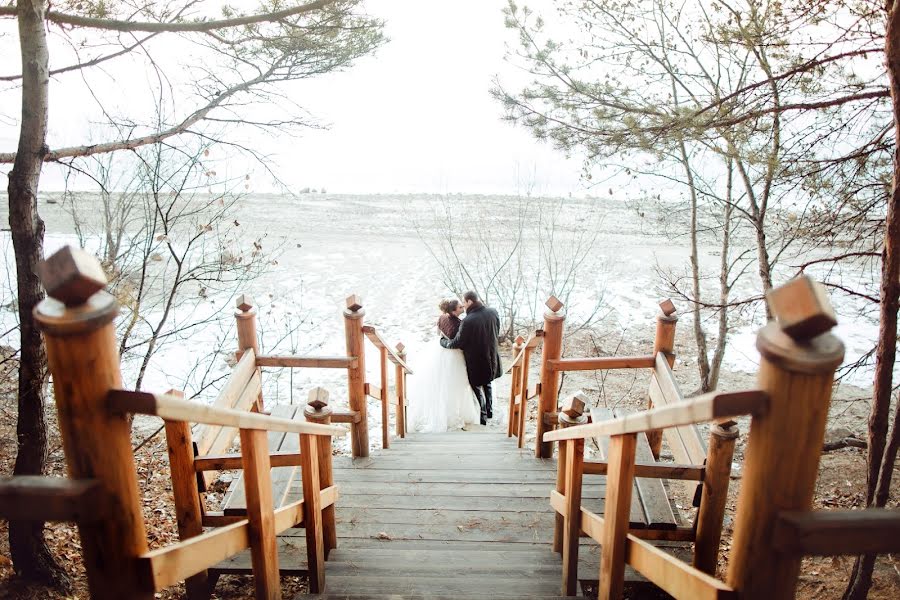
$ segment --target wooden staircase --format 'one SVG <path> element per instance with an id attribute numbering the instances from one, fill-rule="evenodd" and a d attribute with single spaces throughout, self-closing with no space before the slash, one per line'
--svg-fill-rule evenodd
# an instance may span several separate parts
<path id="1" fill-rule="evenodd" d="M 434 598 L 559 598 L 561 559 L 551 548 L 554 519 L 548 496 L 556 481 L 556 460 L 535 459 L 532 452 L 521 450 L 503 432 L 487 431 L 481 432 L 454 432 L 439 434 L 413 434 L 402 440 L 395 440 L 390 451 L 376 451 L 371 458 L 335 458 L 335 483 L 341 488 L 337 509 L 338 547 L 328 555 L 326 594 L 297 597 L 329 599 Z M 281 535 L 282 569 L 302 573 L 302 565 L 288 563 L 304 558 L 302 531 L 295 537 Z M 578 570 L 585 584 L 597 581 L 599 558 L 598 547 L 586 540 Z M 585 486 L 585 500 L 601 507 L 605 490 L 602 485 Z M 628 582 L 643 587 L 641 578 L 631 575 Z"/>

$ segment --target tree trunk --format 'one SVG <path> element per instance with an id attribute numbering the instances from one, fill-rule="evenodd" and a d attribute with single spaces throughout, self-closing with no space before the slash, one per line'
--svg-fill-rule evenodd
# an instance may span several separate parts
<path id="1" fill-rule="evenodd" d="M 724 224 L 721 251 L 719 280 L 720 286 L 718 317 L 718 337 L 710 369 L 709 382 L 709 389 L 714 391 L 717 387 L 726 348 L 728 328 L 728 304 L 731 286 L 729 281 L 730 265 L 730 241 L 733 207 L 732 201 L 733 179 L 733 165 L 729 158 L 727 165 L 726 199 L 724 207 L 723 218 Z"/>
<path id="2" fill-rule="evenodd" d="M 45 18 L 48 2 L 44 0 L 18 0 L 17 15 L 22 61 L 22 121 L 16 157 L 8 184 L 10 226 L 16 263 L 20 328 L 20 359 L 18 389 L 17 456 L 14 469 L 14 475 L 41 475 L 45 470 L 47 455 L 47 435 L 44 414 L 44 396 L 48 379 L 45 350 L 32 315 L 33 308 L 43 299 L 43 291 L 37 273 L 37 266 L 43 255 L 44 224 L 37 212 L 37 193 L 42 164 L 47 151 L 45 140 L 47 128 L 49 78 Z M 24 578 L 66 588 L 70 585 L 68 578 L 50 553 L 43 537 L 43 523 L 29 522 L 9 522 L 10 551 L 16 572 Z"/>
<path id="3" fill-rule="evenodd" d="M 867 488 L 867 506 L 883 507 L 887 499 L 893 464 L 896 457 L 897 431 L 893 432 L 890 451 L 885 453 L 888 429 L 892 382 L 892 372 L 895 360 L 897 336 L 897 314 L 900 303 L 900 206 L 900 154 L 896 140 L 897 129 L 900 125 L 900 11 L 895 3 L 891 3 L 888 13 L 885 40 L 885 50 L 893 113 L 895 138 L 891 195 L 888 202 L 882 260 L 879 337 L 876 352 L 873 398 L 868 425 Z M 857 557 L 848 586 L 843 596 L 844 600 L 865 600 L 871 586 L 875 560 L 874 554 Z"/>

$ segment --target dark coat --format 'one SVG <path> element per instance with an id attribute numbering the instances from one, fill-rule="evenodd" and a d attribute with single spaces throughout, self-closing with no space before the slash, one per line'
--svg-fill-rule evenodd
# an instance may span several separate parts
<path id="1" fill-rule="evenodd" d="M 483 386 L 502 376 L 502 369 L 498 344 L 498 340 L 500 325 L 499 315 L 495 309 L 479 304 L 471 307 L 462 323 L 457 335 L 452 339 L 441 339 L 441 345 L 446 348 L 453 349 L 462 349 L 464 354 L 469 382 L 473 386 Z"/>

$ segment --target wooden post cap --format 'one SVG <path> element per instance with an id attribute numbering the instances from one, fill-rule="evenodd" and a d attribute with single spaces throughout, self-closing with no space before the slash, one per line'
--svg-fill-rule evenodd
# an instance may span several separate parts
<path id="1" fill-rule="evenodd" d="M 38 268 L 40 279 L 50 297 L 59 301 L 69 307 L 85 304 L 88 299 L 107 285 L 107 279 L 99 261 L 93 255 L 81 249 L 67 246 L 59 250 L 47 259 L 39 263 Z"/>
<path id="2" fill-rule="evenodd" d="M 798 341 L 808 340 L 827 332 L 838 323 L 824 286 L 804 274 L 779 287 L 771 290 L 766 294 L 766 300 L 771 312 L 784 332 L 792 338 Z"/>
<path id="3" fill-rule="evenodd" d="M 405 346 L 401 343 L 403 342 L 398 342 L 396 346 L 396 349 L 399 354 L 403 354 L 405 351 Z"/>
<path id="4" fill-rule="evenodd" d="M 676 312 L 676 307 L 671 299 L 667 298 L 659 303 L 660 308 L 665 316 L 670 316 Z"/>
<path id="5" fill-rule="evenodd" d="M 347 297 L 346 302 L 346 306 L 351 312 L 355 312 L 359 311 L 362 307 L 362 300 L 360 296 L 354 294 Z"/>
<path id="6" fill-rule="evenodd" d="M 320 410 L 328 405 L 329 393 L 325 388 L 317 387 L 311 390 L 308 396 L 308 400 L 307 404 L 315 410 Z"/>
<path id="7" fill-rule="evenodd" d="M 589 398 L 582 392 L 578 391 L 570 396 L 563 400 L 560 411 L 569 417 L 576 418 L 584 414 L 585 407 Z"/>
<path id="8" fill-rule="evenodd" d="M 520 346 L 524 344 L 525 340 L 523 336 L 522 335 L 518 335 L 515 339 L 515 344 L 516 346 Z"/>
<path id="9" fill-rule="evenodd" d="M 254 308 L 255 303 L 253 297 L 247 294 L 241 294 L 236 301 L 236 308 L 243 312 L 247 312 Z"/>
<path id="10" fill-rule="evenodd" d="M 553 312 L 558 312 L 562 309 L 564 305 L 555 295 L 551 295 L 545 303 L 549 310 Z"/>

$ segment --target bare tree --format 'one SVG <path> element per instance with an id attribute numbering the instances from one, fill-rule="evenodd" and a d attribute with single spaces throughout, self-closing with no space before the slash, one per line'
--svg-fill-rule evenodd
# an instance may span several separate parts
<path id="1" fill-rule="evenodd" d="M 288 129 L 308 123 L 296 106 L 287 118 L 255 121 L 246 114 L 251 103 L 285 102 L 276 85 L 343 68 L 382 44 L 381 22 L 358 12 L 360 0 L 315 0 L 305 4 L 271 2 L 258 13 L 240 14 L 225 6 L 223 18 L 209 18 L 200 12 L 203 3 L 193 0 L 152 3 L 67 2 L 51 11 L 48 0 L 19 0 L 13 5 L 0 6 L 0 17 L 17 19 L 22 72 L 3 79 L 21 82 L 21 121 L 17 151 L 0 153 L 0 163 L 12 163 L 9 181 L 10 222 L 16 259 L 20 322 L 20 346 L 18 446 L 15 474 L 41 474 L 46 462 L 46 427 L 42 410 L 47 380 L 45 350 L 30 313 L 44 295 L 36 274 L 43 252 L 44 225 L 36 206 L 42 164 L 114 151 L 134 149 L 179 135 L 204 135 L 203 123 L 214 121 L 226 124 Z M 120 135 L 99 143 L 51 148 L 47 143 L 50 65 L 48 30 L 63 36 L 75 50 L 71 63 L 52 69 L 56 73 L 87 70 L 138 50 L 147 57 L 147 67 L 159 74 L 160 87 L 166 86 L 165 68 L 176 68 L 153 52 L 155 42 L 178 33 L 208 51 L 208 59 L 195 66 L 194 91 L 177 104 L 194 107 L 172 122 L 141 125 L 139 115 L 119 122 Z M 27 578 L 65 585 L 65 580 L 42 540 L 42 523 L 10 523 L 10 546 L 16 572 Z M 100 53 L 84 58 L 79 49 L 86 47 L 101 48 Z"/>

